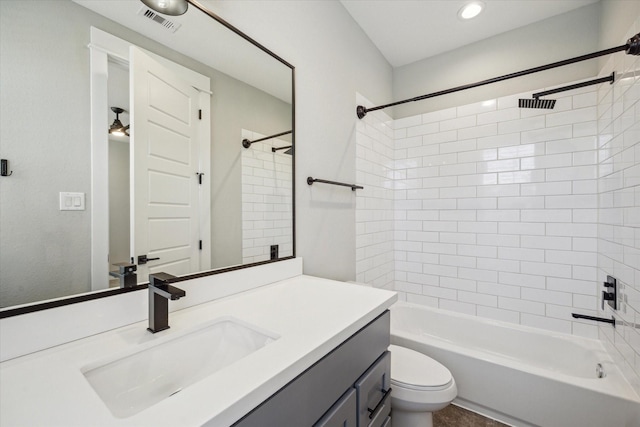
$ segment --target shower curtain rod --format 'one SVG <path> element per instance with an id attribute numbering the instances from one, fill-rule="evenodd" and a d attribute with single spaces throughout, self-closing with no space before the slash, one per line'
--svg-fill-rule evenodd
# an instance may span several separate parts
<path id="1" fill-rule="evenodd" d="M 242 144 L 244 148 L 248 148 L 254 143 L 263 141 L 292 133 L 292 130 L 288 131 L 287 131 L 276 134 L 252 141 L 251 141 L 247 139 L 246 138 L 242 140 Z"/>
<path id="2" fill-rule="evenodd" d="M 356 112 L 359 119 L 364 118 L 368 112 L 382 109 L 410 102 L 414 102 L 481 86 L 523 76 L 530 74 L 555 68 L 566 65 L 607 55 L 621 51 L 625 51 L 627 54 L 640 56 L 640 32 L 629 39 L 626 44 L 612 48 L 548 64 L 501 76 L 448 89 L 380 106 L 368 108 L 361 105 L 357 106 Z"/>

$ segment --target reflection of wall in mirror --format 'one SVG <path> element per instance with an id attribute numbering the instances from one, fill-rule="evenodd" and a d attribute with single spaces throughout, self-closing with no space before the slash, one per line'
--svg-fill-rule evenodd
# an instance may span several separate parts
<path id="1" fill-rule="evenodd" d="M 10 180 L 3 180 L 0 195 L 0 303 L 1 307 L 89 291 L 90 287 L 90 161 L 88 43 L 89 27 L 79 26 L 78 6 L 69 2 L 15 1 L 0 1 L 0 77 L 1 85 L 0 142 L 3 156 L 11 160 L 14 173 Z M 57 198 L 60 191 L 85 192 L 86 211 L 60 211 Z"/>
<path id="2" fill-rule="evenodd" d="M 0 141 L 3 157 L 11 161 L 14 175 L 0 184 L 0 308 L 90 291 L 90 239 L 91 211 L 58 211 L 58 193 L 62 191 L 84 192 L 90 207 L 90 164 L 89 27 L 94 26 L 194 70 L 211 78 L 212 102 L 212 234 L 211 239 L 213 268 L 242 263 L 240 142 L 236 139 L 242 127 L 266 130 L 291 128 L 291 105 L 176 52 L 167 50 L 159 44 L 68 0 L 28 1 L 0 1 L 1 107 Z"/>
<path id="3" fill-rule="evenodd" d="M 110 264 L 130 261 L 129 247 L 130 239 L 130 203 L 129 196 L 130 192 L 129 181 L 129 143 L 121 141 L 109 140 L 109 260 Z M 113 279 L 115 284 L 117 284 L 117 279 Z M 116 267 L 111 267 L 112 271 Z"/>
<path id="4" fill-rule="evenodd" d="M 130 162 L 129 137 L 109 136 L 109 203 L 109 264 L 130 261 L 130 182 L 129 178 Z M 129 69 L 111 62 L 108 65 L 108 92 L 109 106 L 117 106 L 124 109 L 125 113 L 120 115 L 124 125 L 129 124 Z M 110 277 L 110 287 L 119 286 L 118 278 Z M 109 270 L 115 270 L 116 266 L 110 265 Z M 114 113 L 108 120 L 111 124 Z"/>
<path id="5" fill-rule="evenodd" d="M 216 268 L 243 263 L 242 248 L 242 235 L 241 194 L 242 190 L 241 163 L 241 156 L 244 149 L 241 143 L 241 129 L 255 129 L 269 135 L 292 129 L 292 106 L 268 94 L 224 75 L 217 79 L 212 79 L 212 121 L 212 138 L 214 142 L 212 149 L 212 255 L 212 266 Z"/>
<path id="6" fill-rule="evenodd" d="M 283 149 L 272 153 L 272 147 L 279 147 L 290 146 L 291 142 L 275 138 L 253 144 L 248 148 L 242 150 L 242 243 L 243 263 L 259 262 L 270 259 L 270 245 L 278 245 L 278 257 L 280 258 L 293 255 L 292 213 L 292 155 L 288 154 Z M 248 139 L 252 141 L 267 136 L 258 133 L 243 129 L 241 139 Z"/>

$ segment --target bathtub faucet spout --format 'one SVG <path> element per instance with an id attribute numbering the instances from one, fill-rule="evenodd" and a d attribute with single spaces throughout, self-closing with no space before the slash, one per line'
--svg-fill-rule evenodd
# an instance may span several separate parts
<path id="1" fill-rule="evenodd" d="M 615 317 L 611 315 L 611 319 L 604 318 L 600 317 L 596 317 L 587 315 L 584 315 L 576 313 L 572 313 L 572 317 L 580 319 L 584 319 L 589 320 L 602 322 L 606 323 L 610 323 L 615 328 L 616 323 L 615 321 Z"/>

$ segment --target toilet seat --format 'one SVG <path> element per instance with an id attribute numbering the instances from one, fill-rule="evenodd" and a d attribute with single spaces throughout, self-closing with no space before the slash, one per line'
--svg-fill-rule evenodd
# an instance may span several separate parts
<path id="1" fill-rule="evenodd" d="M 451 372 L 444 366 L 430 357 L 413 350 L 407 348 L 394 345 L 390 345 L 389 350 L 391 353 L 391 384 L 411 390 L 422 391 L 435 391 L 447 389 L 451 386 L 453 379 Z"/>

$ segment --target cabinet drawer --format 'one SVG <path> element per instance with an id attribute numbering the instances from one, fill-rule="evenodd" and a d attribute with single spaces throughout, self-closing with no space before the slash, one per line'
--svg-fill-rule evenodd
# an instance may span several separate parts
<path id="1" fill-rule="evenodd" d="M 358 420 L 358 427 L 366 427 L 370 426 L 373 420 L 377 420 L 377 426 L 382 425 L 390 410 L 390 352 L 386 351 L 377 360 L 357 381 L 355 385 L 357 392 Z"/>
<path id="2" fill-rule="evenodd" d="M 390 419 L 391 403 L 390 394 L 382 404 L 382 406 L 378 408 L 377 413 L 375 414 L 373 420 L 372 418 L 367 426 L 366 421 L 369 418 L 365 418 L 365 425 L 368 427 L 382 427 L 386 425 L 388 419 Z"/>
<path id="3" fill-rule="evenodd" d="M 313 427 L 356 427 L 357 420 L 356 407 L 357 400 L 356 395 L 356 390 L 352 388 L 341 397 L 318 422 L 315 423 Z"/>

